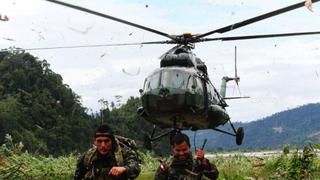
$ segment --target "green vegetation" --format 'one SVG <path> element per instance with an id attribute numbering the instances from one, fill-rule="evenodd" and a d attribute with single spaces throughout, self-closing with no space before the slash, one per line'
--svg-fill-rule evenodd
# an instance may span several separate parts
<path id="1" fill-rule="evenodd" d="M 93 131 L 102 121 L 109 124 L 117 134 L 135 139 L 139 146 L 142 146 L 144 132 L 148 132 L 153 127 L 150 123 L 138 118 L 136 111 L 140 103 L 139 98 L 130 97 L 125 104 L 116 106 L 114 102 L 109 102 L 102 99 L 98 101 L 104 103 L 104 109 L 99 112 L 88 115 L 88 110 L 82 106 L 80 96 L 73 92 L 69 86 L 63 83 L 62 77 L 51 70 L 49 65 L 46 60 L 40 60 L 28 53 L 22 52 L 0 52 L 0 145 L 4 143 L 5 135 L 10 134 L 14 139 L 15 143 L 21 142 L 25 145 L 24 149 L 31 153 L 57 156 L 72 153 L 85 151 L 91 146 Z M 168 153 L 168 151 L 162 151 L 161 148 L 164 143 L 160 144 L 156 150 L 159 154 Z"/>
<path id="2" fill-rule="evenodd" d="M 211 158 L 210 161 L 213 161 L 217 166 L 220 172 L 219 179 L 273 179 L 320 179 L 320 158 L 316 156 L 315 149 L 319 144 L 311 145 L 305 146 L 302 153 L 298 153 L 298 150 L 294 147 L 292 155 L 284 154 L 277 156 L 265 158 L 250 158 L 242 156 L 230 157 L 219 157 Z M 6 136 L 6 143 L 0 147 L 0 179 L 71 179 L 73 175 L 78 155 L 71 154 L 67 156 L 61 156 L 54 158 L 50 156 L 46 157 L 39 155 L 32 155 L 26 152 L 21 152 L 22 144 L 13 144 L 11 136 Z M 146 152 L 148 153 L 141 153 L 143 161 L 142 168 L 142 172 L 138 179 L 152 179 L 159 163 L 154 154 Z"/>
<path id="3" fill-rule="evenodd" d="M 82 151 L 88 147 L 89 148 L 93 126 L 96 124 L 94 118 L 90 117 L 80 103 L 80 97 L 73 92 L 68 86 L 62 83 L 62 77 L 51 70 L 48 63 L 44 60 L 40 61 L 28 53 L 20 52 L 11 53 L 7 52 L 0 52 L 0 144 L 3 143 L 5 134 L 11 134 L 17 142 L 22 141 L 25 145 L 27 150 L 34 153 L 59 155 L 76 150 Z"/>

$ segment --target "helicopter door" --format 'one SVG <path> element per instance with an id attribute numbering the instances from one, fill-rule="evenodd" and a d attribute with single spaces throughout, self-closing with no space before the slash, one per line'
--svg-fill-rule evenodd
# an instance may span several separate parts
<path id="1" fill-rule="evenodd" d="M 218 97 L 214 88 L 211 84 L 207 83 L 207 87 L 208 101 L 208 105 L 213 104 L 218 104 L 219 100 L 218 102 Z"/>

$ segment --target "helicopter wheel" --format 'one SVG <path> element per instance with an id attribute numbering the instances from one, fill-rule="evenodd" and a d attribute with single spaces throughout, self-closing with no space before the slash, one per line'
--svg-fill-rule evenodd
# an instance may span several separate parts
<path id="1" fill-rule="evenodd" d="M 152 150 L 152 145 L 151 136 L 149 134 L 145 134 L 144 137 L 144 145 L 146 149 L 151 150 Z"/>
<path id="2" fill-rule="evenodd" d="M 236 136 L 236 143 L 237 145 L 241 145 L 244 137 L 244 129 L 241 127 L 237 129 Z"/>

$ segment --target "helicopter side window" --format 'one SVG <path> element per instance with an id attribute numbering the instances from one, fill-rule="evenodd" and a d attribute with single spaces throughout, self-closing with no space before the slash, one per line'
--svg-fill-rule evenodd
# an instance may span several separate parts
<path id="1" fill-rule="evenodd" d="M 212 102 L 212 90 L 210 84 L 207 84 L 207 93 L 209 102 Z"/>
<path id="2" fill-rule="evenodd" d="M 151 76 L 150 75 L 149 84 L 147 84 L 147 89 L 154 89 L 158 87 L 159 85 L 159 83 L 160 73 L 158 72 L 156 73 Z"/>
<path id="3" fill-rule="evenodd" d="M 144 82 L 143 90 L 145 91 L 149 88 L 150 84 L 150 79 L 148 78 L 146 78 Z"/>
<path id="4" fill-rule="evenodd" d="M 208 97 L 209 101 L 213 103 L 217 103 L 218 102 L 218 98 L 213 86 L 211 84 L 207 84 L 208 93 Z"/>
<path id="5" fill-rule="evenodd" d="M 196 92 L 201 93 L 203 92 L 203 88 L 202 83 L 199 77 L 197 77 L 196 80 Z"/>
<path id="6" fill-rule="evenodd" d="M 191 90 L 191 91 L 195 90 L 196 86 L 197 86 L 196 81 L 194 77 L 190 75 L 188 78 L 187 89 Z"/>

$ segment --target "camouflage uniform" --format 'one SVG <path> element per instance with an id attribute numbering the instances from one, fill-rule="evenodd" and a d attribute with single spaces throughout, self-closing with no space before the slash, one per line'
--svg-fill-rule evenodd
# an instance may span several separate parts
<path id="1" fill-rule="evenodd" d="M 95 147 L 89 150 L 81 156 L 77 163 L 77 167 L 75 173 L 74 180 L 82 180 L 80 179 L 89 180 L 118 180 L 116 179 L 122 180 L 133 179 L 137 177 L 140 173 L 141 169 L 140 168 L 140 159 L 136 151 L 126 143 L 123 143 L 123 139 L 118 139 L 123 137 L 116 136 L 115 141 L 115 150 L 110 152 L 106 155 L 102 156 Z M 112 167 L 116 166 L 122 166 L 126 168 L 126 170 L 124 174 L 116 177 L 112 176 L 108 176 L 108 173 Z M 130 143 L 134 142 L 132 139 Z M 129 139 L 123 138 L 127 140 Z"/>
<path id="2" fill-rule="evenodd" d="M 211 163 L 210 163 L 208 159 L 205 159 L 206 163 L 206 165 L 202 164 L 195 158 L 193 158 L 191 153 L 190 153 L 185 160 L 180 160 L 174 157 L 172 158 L 168 161 L 161 163 L 156 173 L 154 180 L 195 180 L 208 179 L 212 179 L 214 180 L 218 178 L 219 173 L 215 165 Z"/>

